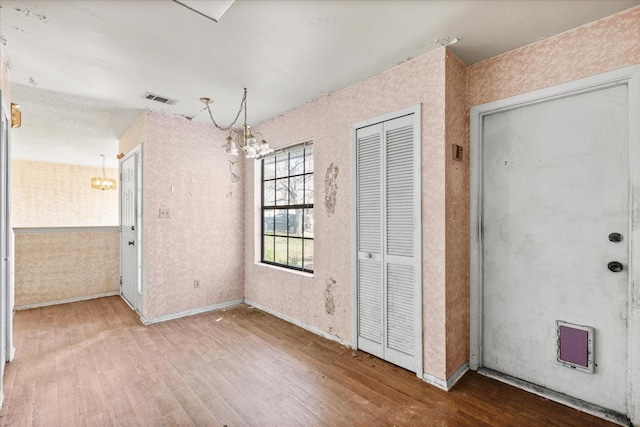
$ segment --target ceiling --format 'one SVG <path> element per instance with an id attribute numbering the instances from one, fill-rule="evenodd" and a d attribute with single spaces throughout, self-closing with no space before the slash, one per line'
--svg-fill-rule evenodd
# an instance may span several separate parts
<path id="1" fill-rule="evenodd" d="M 235 0 L 217 23 L 171 0 L 127 0 L 58 1 L 0 0 L 0 42 L 10 69 L 13 97 L 23 111 L 23 126 L 12 134 L 14 157 L 58 162 L 100 165 L 99 153 L 107 154 L 110 167 L 116 167 L 117 139 L 144 108 L 208 120 L 199 97 L 212 97 L 214 118 L 220 123 L 229 123 L 237 112 L 244 87 L 248 87 L 248 121 L 253 125 L 441 47 L 457 37 L 458 41 L 448 48 L 468 65 L 635 6 L 640 0 L 570 1 L 317 1 L 305 0 L 267 1 Z M 142 98 L 146 91 L 179 101 L 173 106 Z"/>

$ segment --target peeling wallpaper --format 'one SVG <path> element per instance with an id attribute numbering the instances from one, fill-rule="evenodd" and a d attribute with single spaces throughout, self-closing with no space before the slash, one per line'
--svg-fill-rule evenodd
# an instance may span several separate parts
<path id="1" fill-rule="evenodd" d="M 65 232 L 29 233 L 15 233 L 15 306 L 19 308 L 23 306 L 91 296 L 119 291 L 119 231 L 89 231 L 75 232 L 63 231 Z"/>
<path id="2" fill-rule="evenodd" d="M 20 160 L 11 160 L 11 188 L 12 194 L 11 211 L 13 227 L 68 227 L 91 226 L 114 226 L 119 224 L 119 190 L 95 190 L 90 187 L 91 177 L 102 176 L 102 168 L 76 165 Z M 118 169 L 106 169 L 106 176 L 118 180 Z"/>
<path id="3" fill-rule="evenodd" d="M 444 377 L 446 362 L 444 358 L 445 340 L 445 151 L 445 69 L 445 50 L 441 49 L 301 107 L 260 125 L 259 129 L 273 146 L 285 145 L 309 136 L 313 138 L 316 174 L 315 185 L 316 202 L 314 232 L 315 273 L 312 278 L 255 264 L 254 226 L 254 167 L 248 160 L 246 170 L 246 241 L 245 293 L 246 298 L 351 342 L 351 181 L 350 125 L 354 123 L 417 104 L 422 103 L 423 243 L 424 322 L 426 326 L 425 369 L 440 377 Z M 326 200 L 334 209 L 325 209 Z"/>
<path id="4" fill-rule="evenodd" d="M 512 51 L 476 64 L 469 67 L 469 86 L 468 103 L 472 106 L 586 77 L 635 64 L 640 63 L 640 6 L 628 10 Z"/>
<path id="5" fill-rule="evenodd" d="M 239 177 L 243 177 L 243 165 L 239 163 L 232 166 L 221 148 L 227 135 L 207 123 L 193 122 L 180 117 L 156 113 L 147 112 L 144 119 L 146 136 L 143 147 L 143 243 L 145 299 L 142 316 L 151 319 L 244 298 L 244 226 L 243 222 L 244 202 L 244 182 L 233 177 L 232 172 Z M 159 219 L 160 208 L 170 210 L 170 219 Z M 194 289 L 194 279 L 200 280 L 200 288 Z"/>

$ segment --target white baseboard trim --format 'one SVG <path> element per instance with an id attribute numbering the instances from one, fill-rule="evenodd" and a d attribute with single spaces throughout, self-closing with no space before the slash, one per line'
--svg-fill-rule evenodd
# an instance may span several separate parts
<path id="1" fill-rule="evenodd" d="M 244 303 L 249 305 L 258 309 L 304 329 L 315 334 L 336 342 L 345 346 L 352 347 L 351 343 L 333 334 L 331 334 L 318 328 L 271 309 L 260 304 L 247 299 L 245 299 Z"/>
<path id="2" fill-rule="evenodd" d="M 466 362 L 455 371 L 449 378 L 445 380 L 430 374 L 425 373 L 423 376 L 424 381 L 441 389 L 447 391 L 451 390 L 457 382 L 469 369 L 469 364 L 470 363 Z"/>
<path id="3" fill-rule="evenodd" d="M 79 297 L 65 299 L 53 301 L 19 306 L 14 307 L 15 311 L 25 310 L 50 306 L 75 302 L 106 297 L 113 296 L 117 296 L 121 294 L 118 292 L 109 292 L 107 293 L 97 294 Z"/>
<path id="4" fill-rule="evenodd" d="M 141 322 L 145 325 L 149 325 L 153 324 L 167 321 L 190 316 L 207 312 L 218 310 L 237 305 L 241 304 L 245 301 L 242 299 L 216 304 L 210 306 L 202 307 L 162 316 L 153 318 L 146 318 L 141 315 L 140 318 Z"/>
<path id="5" fill-rule="evenodd" d="M 634 426 L 626 416 L 601 407 L 561 393 L 516 378 L 487 368 L 480 368 L 477 372 L 482 375 L 492 378 L 542 397 L 590 414 L 625 427 Z"/>

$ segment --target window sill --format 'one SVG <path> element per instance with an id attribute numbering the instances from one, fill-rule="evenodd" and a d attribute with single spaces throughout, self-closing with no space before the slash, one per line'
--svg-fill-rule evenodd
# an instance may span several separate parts
<path id="1" fill-rule="evenodd" d="M 254 264 L 261 267 L 265 267 L 284 272 L 294 274 L 305 277 L 309 278 L 313 278 L 314 274 L 312 273 L 296 270 L 286 268 L 273 265 L 259 262 L 257 262 Z"/>

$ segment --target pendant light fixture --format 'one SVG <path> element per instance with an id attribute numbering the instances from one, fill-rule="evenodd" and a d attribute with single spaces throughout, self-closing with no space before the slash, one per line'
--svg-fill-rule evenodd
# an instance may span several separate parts
<path id="1" fill-rule="evenodd" d="M 116 180 L 112 178 L 107 178 L 105 171 L 105 154 L 99 154 L 102 158 L 102 177 L 95 177 L 91 178 L 91 188 L 99 190 L 116 190 Z"/>
<path id="2" fill-rule="evenodd" d="M 209 98 L 203 97 L 199 100 L 204 103 L 213 124 L 220 130 L 230 132 L 223 146 L 225 153 L 236 156 L 239 154 L 239 149 L 242 149 L 245 153 L 246 158 L 256 159 L 273 152 L 261 133 L 253 134 L 247 123 L 247 89 L 245 88 L 238 112 L 233 122 L 229 125 L 224 127 L 217 124 L 213 117 L 210 106 L 214 101 Z M 241 130 L 232 129 L 237 121 L 244 110 L 244 123 Z M 257 135 L 261 141 L 258 143 Z"/>

